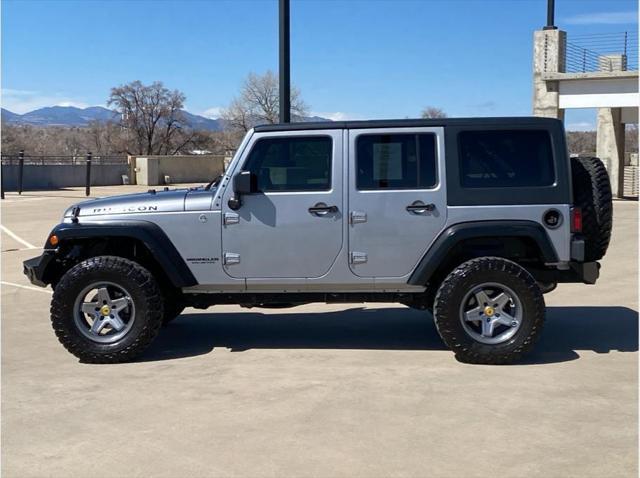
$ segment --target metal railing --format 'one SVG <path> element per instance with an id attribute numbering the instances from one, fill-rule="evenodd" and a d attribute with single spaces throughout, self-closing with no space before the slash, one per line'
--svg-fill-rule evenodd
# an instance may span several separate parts
<path id="1" fill-rule="evenodd" d="M 23 156 L 23 164 L 28 165 L 84 165 L 86 160 L 86 155 L 64 156 L 60 155 L 30 155 L 25 153 Z M 119 155 L 92 155 L 92 161 L 94 165 L 102 165 L 127 164 L 127 156 Z M 19 164 L 20 158 L 20 153 L 14 154 L 1 154 L 1 161 L 3 165 L 15 165 Z"/>
<path id="2" fill-rule="evenodd" d="M 628 32 L 609 33 L 580 35 L 567 35 L 565 58 L 565 72 L 570 73 L 580 73 L 610 71 L 638 71 L 638 31 Z"/>
<path id="3" fill-rule="evenodd" d="M 85 192 L 86 196 L 90 196 L 91 180 L 91 170 L 92 164 L 97 165 L 118 165 L 127 164 L 127 156 L 106 155 L 94 156 L 89 152 L 84 156 L 26 155 L 23 150 L 16 154 L 2 154 L 0 157 L 0 199 L 5 199 L 4 166 L 17 166 L 17 190 L 18 194 L 22 194 L 23 190 L 24 170 L 25 165 L 32 166 L 71 165 L 84 166 L 86 171 L 85 176 Z"/>

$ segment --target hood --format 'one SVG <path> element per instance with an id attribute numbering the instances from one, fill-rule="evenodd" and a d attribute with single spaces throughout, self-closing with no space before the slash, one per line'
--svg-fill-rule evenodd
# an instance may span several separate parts
<path id="1" fill-rule="evenodd" d="M 190 191 L 186 189 L 178 189 L 180 190 L 159 191 L 157 192 L 153 190 L 145 193 L 132 194 L 100 198 L 80 202 L 68 208 L 65 212 L 64 217 L 70 217 L 74 208 L 80 207 L 78 217 L 120 214 L 132 214 L 166 212 L 177 212 L 185 210 L 185 198 Z"/>

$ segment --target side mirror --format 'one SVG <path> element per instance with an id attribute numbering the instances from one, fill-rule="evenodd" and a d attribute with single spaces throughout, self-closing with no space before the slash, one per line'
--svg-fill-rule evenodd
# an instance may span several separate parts
<path id="1" fill-rule="evenodd" d="M 253 194 L 258 192 L 256 175 L 248 171 L 240 171 L 233 179 L 233 190 L 234 194 L 228 201 L 228 206 L 233 210 L 237 210 L 242 206 L 241 196 L 247 194 Z"/>
<path id="2" fill-rule="evenodd" d="M 233 183 L 233 189 L 235 194 L 239 196 L 246 194 L 253 194 L 258 192 L 257 183 L 257 176 L 249 171 L 241 171 L 236 175 L 234 176 Z"/>

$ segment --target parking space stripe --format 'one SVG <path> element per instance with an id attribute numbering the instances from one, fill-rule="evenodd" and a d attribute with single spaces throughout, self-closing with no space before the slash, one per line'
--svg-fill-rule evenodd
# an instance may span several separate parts
<path id="1" fill-rule="evenodd" d="M 16 252 L 29 250 L 33 250 L 35 249 L 30 247 L 25 247 L 23 248 L 11 248 L 2 250 L 1 252 Z M 36 249 L 43 249 L 41 248 L 35 248 Z"/>
<path id="2" fill-rule="evenodd" d="M 37 247 L 28 242 L 17 235 L 3 225 L 0 225 L 0 229 L 6 233 L 8 235 L 25 246 L 30 249 L 37 249 Z"/>
<path id="3" fill-rule="evenodd" d="M 52 294 L 52 291 L 48 289 L 36 287 L 29 286 L 11 282 L 4 281 L 0 281 L 0 284 L 24 289 L 46 293 L 50 295 Z"/>
<path id="4" fill-rule="evenodd" d="M 49 197 L 32 197 L 16 196 L 15 199 L 5 199 L 2 204 L 13 203 L 15 203 L 27 201 L 34 201 L 50 199 Z"/>

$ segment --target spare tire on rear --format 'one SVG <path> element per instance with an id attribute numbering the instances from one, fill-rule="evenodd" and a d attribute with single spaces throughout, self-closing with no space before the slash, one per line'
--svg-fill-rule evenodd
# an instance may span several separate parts
<path id="1" fill-rule="evenodd" d="M 597 261 L 603 257 L 608 247 L 611 235 L 613 214 L 611 186 L 609 176 L 605 167 L 601 160 L 595 157 L 572 157 L 571 162 L 574 206 L 580 207 L 582 211 L 582 230 L 585 240 L 585 261 Z"/>

